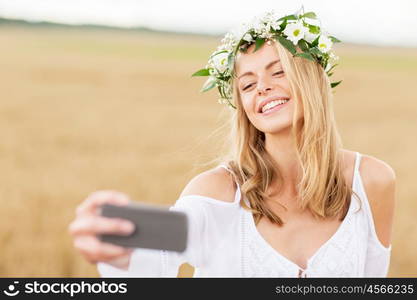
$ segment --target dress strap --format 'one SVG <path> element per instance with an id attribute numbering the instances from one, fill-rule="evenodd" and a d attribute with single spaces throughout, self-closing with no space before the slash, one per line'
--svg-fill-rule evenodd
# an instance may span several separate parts
<path id="1" fill-rule="evenodd" d="M 375 226 L 374 219 L 370 203 L 363 183 L 362 178 L 359 173 L 360 162 L 362 155 L 357 151 L 357 156 L 355 164 L 355 171 L 360 176 L 356 176 L 360 179 L 358 180 L 359 188 L 359 195 L 363 201 L 366 214 L 370 228 L 371 233 L 370 237 L 371 239 L 370 243 L 368 247 L 376 247 L 382 249 L 382 251 L 390 251 L 392 244 L 387 247 L 382 244 L 379 239 L 377 235 Z M 370 251 L 376 251 L 375 249 Z"/>
<path id="2" fill-rule="evenodd" d="M 359 172 L 359 168 L 361 159 L 361 154 L 358 152 L 356 152 L 356 156 L 354 169 L 354 173 L 357 174 Z"/>
<path id="3" fill-rule="evenodd" d="M 231 170 L 227 167 L 228 166 L 224 164 L 220 164 L 219 166 L 224 168 L 228 171 L 231 172 Z"/>

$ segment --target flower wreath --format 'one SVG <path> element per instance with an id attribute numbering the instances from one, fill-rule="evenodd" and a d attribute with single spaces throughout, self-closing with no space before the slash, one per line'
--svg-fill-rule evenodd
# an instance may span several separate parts
<path id="1" fill-rule="evenodd" d="M 220 95 L 219 103 L 224 103 L 235 109 L 236 107 L 232 102 L 232 78 L 235 76 L 233 68 L 237 51 L 246 52 L 249 46 L 255 43 L 255 47 L 254 51 L 256 51 L 267 41 L 274 39 L 284 47 L 295 57 L 300 57 L 318 62 L 322 66 L 329 77 L 333 74 L 332 70 L 336 66 L 335 61 L 339 58 L 330 51 L 333 44 L 341 41 L 336 38 L 329 35 L 321 28 L 321 24 L 314 12 L 305 12 L 303 7 L 296 13 L 279 18 L 274 11 L 267 12 L 259 17 L 255 17 L 251 23 L 243 23 L 240 28 L 227 33 L 221 41 L 221 45 L 212 53 L 205 68 L 196 72 L 191 76 L 209 76 L 200 92 L 204 92 L 216 87 Z M 332 88 L 338 85 L 341 81 L 331 83 Z M 303 52 L 297 52 L 297 45 Z"/>

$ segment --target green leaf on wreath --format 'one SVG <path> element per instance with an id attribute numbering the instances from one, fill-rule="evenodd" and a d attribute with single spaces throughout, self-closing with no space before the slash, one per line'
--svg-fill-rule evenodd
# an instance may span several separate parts
<path id="1" fill-rule="evenodd" d="M 278 36 L 277 38 L 281 45 L 284 47 L 294 55 L 295 53 L 296 55 L 296 49 L 293 43 L 287 39 L 282 36 Z"/>
<path id="2" fill-rule="evenodd" d="M 309 50 L 309 48 L 307 42 L 304 40 L 302 39 L 298 41 L 298 45 L 303 52 L 308 52 Z"/>
<path id="3" fill-rule="evenodd" d="M 315 46 L 313 47 L 318 46 L 318 43 L 320 36 L 316 36 L 318 37 L 312 42 L 312 46 Z"/>
<path id="4" fill-rule="evenodd" d="M 343 80 L 340 81 L 331 83 L 331 88 L 333 88 L 340 84 L 342 81 Z"/>
<path id="5" fill-rule="evenodd" d="M 316 61 L 315 60 L 311 54 L 309 53 L 298 53 L 294 55 L 294 56 L 298 57 L 302 57 L 308 59 L 312 61 Z"/>
<path id="6" fill-rule="evenodd" d="M 277 20 L 277 21 L 288 20 L 298 20 L 298 18 L 294 15 L 289 15 L 285 16 Z"/>
<path id="7" fill-rule="evenodd" d="M 263 38 L 257 38 L 255 43 L 255 47 L 254 52 L 255 52 L 264 44 L 266 40 Z"/>
<path id="8" fill-rule="evenodd" d="M 303 17 L 313 19 L 317 19 L 317 17 L 315 13 L 313 12 L 308 12 L 304 14 L 300 17 Z"/>
<path id="9" fill-rule="evenodd" d="M 205 92 L 215 87 L 216 85 L 216 81 L 210 78 L 206 81 L 206 82 L 201 90 L 201 92 Z"/>
<path id="10" fill-rule="evenodd" d="M 329 36 L 329 37 L 333 43 L 340 43 L 341 41 L 333 36 Z"/>
<path id="11" fill-rule="evenodd" d="M 209 76 L 210 74 L 208 69 L 201 69 L 191 75 L 192 77 L 195 76 Z"/>
<path id="12" fill-rule="evenodd" d="M 308 24 L 309 30 L 309 32 L 315 34 L 319 34 L 320 32 L 320 28 L 319 26 L 315 26 L 315 25 Z"/>

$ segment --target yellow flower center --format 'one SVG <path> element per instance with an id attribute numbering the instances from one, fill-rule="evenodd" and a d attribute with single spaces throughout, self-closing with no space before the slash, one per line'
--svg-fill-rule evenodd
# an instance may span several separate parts
<path id="1" fill-rule="evenodd" d="M 326 44 L 322 43 L 323 44 L 319 44 L 319 47 L 322 48 L 326 48 Z"/>
<path id="2" fill-rule="evenodd" d="M 300 31 L 301 30 L 297 29 L 293 32 L 294 36 L 298 36 L 300 32 Z"/>

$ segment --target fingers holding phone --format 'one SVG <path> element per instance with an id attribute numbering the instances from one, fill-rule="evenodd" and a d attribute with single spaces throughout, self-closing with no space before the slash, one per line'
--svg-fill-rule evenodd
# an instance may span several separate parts
<path id="1" fill-rule="evenodd" d="M 131 234 L 135 229 L 135 225 L 128 220 L 117 218 L 107 218 L 99 215 L 100 206 L 106 203 L 119 206 L 125 206 L 129 204 L 130 200 L 128 196 L 122 193 L 115 191 L 99 191 L 91 194 L 76 208 L 76 217 L 69 225 L 68 230 L 73 239 L 74 247 L 83 255 L 85 259 L 91 263 L 96 263 L 100 261 L 106 262 L 120 268 L 126 269 L 129 263 L 130 257 L 133 250 L 132 248 L 121 247 L 113 244 L 103 242 L 98 239 L 96 235 L 105 234 L 112 234 L 124 236 Z"/>
<path id="2" fill-rule="evenodd" d="M 172 210 L 168 206 L 152 205 L 138 202 L 136 203 L 132 202 L 124 206 L 109 204 L 102 204 L 99 210 L 101 216 L 104 217 L 129 220 L 135 224 L 135 230 L 129 236 L 115 235 L 110 233 L 100 234 L 99 239 L 103 242 L 130 248 L 144 248 L 156 250 L 163 250 L 180 252 L 184 252 L 187 246 L 188 230 L 188 218 L 185 212 Z"/>
<path id="3" fill-rule="evenodd" d="M 105 203 L 117 205 L 128 205 L 131 201 L 128 195 L 117 191 L 96 191 L 91 194 L 76 208 L 76 212 L 77 216 L 88 215 L 97 215 L 100 206 Z"/>

